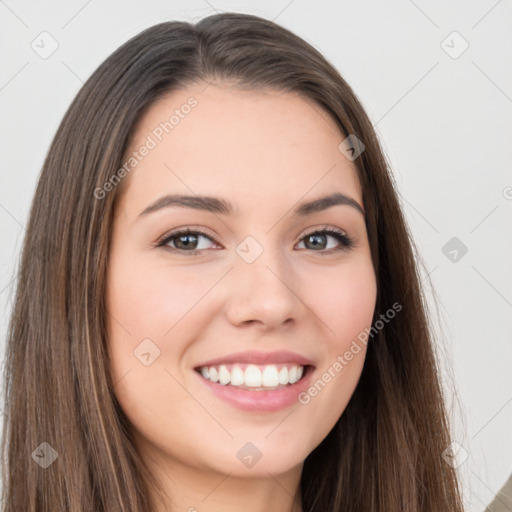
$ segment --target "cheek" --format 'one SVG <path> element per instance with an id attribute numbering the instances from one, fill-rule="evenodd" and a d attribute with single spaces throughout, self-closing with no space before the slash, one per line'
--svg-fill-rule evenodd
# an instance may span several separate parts
<path id="1" fill-rule="evenodd" d="M 108 347 L 111 372 L 117 398 L 126 414 L 138 431 L 146 431 L 151 436 L 155 418 L 172 418 L 172 410 L 188 411 L 192 406 L 191 399 L 174 380 L 171 374 L 182 380 L 176 365 L 184 350 L 186 337 L 182 329 L 190 329 L 190 325 L 181 320 L 207 290 L 208 283 L 190 282 L 179 269 L 160 268 L 156 270 L 137 258 L 117 258 L 114 253 L 110 262 L 107 293 L 108 321 Z M 144 354 L 149 354 L 145 361 Z"/>
<path id="2" fill-rule="evenodd" d="M 199 301 L 211 286 L 210 279 L 200 279 L 187 277 L 186 273 L 180 267 L 172 268 L 163 266 L 155 268 L 142 261 L 134 259 L 113 260 L 109 280 L 109 292 L 108 297 L 109 309 L 117 321 L 136 338 L 145 337 L 163 338 Z"/>
<path id="3" fill-rule="evenodd" d="M 322 426 L 313 433 L 311 443 L 316 445 L 327 435 L 343 413 L 358 383 L 363 367 L 366 354 L 366 343 L 362 341 L 365 333 L 370 329 L 374 312 L 377 289 L 372 263 L 368 260 L 345 268 L 340 267 L 328 275 L 317 276 L 315 290 L 310 295 L 312 308 L 320 320 L 325 334 L 321 341 L 323 354 L 321 366 L 316 369 L 316 375 L 309 389 L 298 400 L 309 412 L 310 416 L 323 418 Z"/>
<path id="4" fill-rule="evenodd" d="M 169 385 L 169 375 L 163 370 L 181 371 L 177 368 L 187 348 L 188 340 L 201 332 L 204 321 L 204 308 L 208 301 L 202 300 L 219 277 L 211 273 L 197 272 L 191 277 L 184 269 L 177 266 L 173 268 L 164 264 L 150 264 L 135 257 L 125 258 L 117 257 L 114 252 L 110 262 L 107 293 L 108 323 L 108 348 L 113 382 L 126 381 L 125 376 L 129 372 L 128 381 L 138 382 L 136 390 L 132 389 L 133 398 L 143 400 L 146 392 L 155 397 L 159 390 L 167 389 Z M 116 393 L 121 394 L 122 386 L 117 386 Z M 144 366 L 144 356 L 149 364 Z"/>
<path id="5" fill-rule="evenodd" d="M 370 327 L 374 313 L 377 290 L 376 280 L 371 262 L 364 261 L 360 264 L 341 267 L 331 272 L 316 276 L 314 281 L 315 285 L 308 293 L 308 303 L 322 322 L 326 330 L 326 336 L 325 340 L 329 351 L 343 349 L 366 328 Z"/>

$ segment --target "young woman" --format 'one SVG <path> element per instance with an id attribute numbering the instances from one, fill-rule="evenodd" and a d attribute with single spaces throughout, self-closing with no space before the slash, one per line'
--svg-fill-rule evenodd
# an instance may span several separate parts
<path id="1" fill-rule="evenodd" d="M 389 512 L 462 511 L 457 474 L 445 457 L 451 438 L 413 247 L 388 168 L 371 123 L 352 90 L 325 58 L 303 40 L 274 23 L 254 16 L 228 13 L 207 17 L 198 23 L 168 22 L 149 28 L 120 47 L 90 77 L 66 113 L 48 153 L 35 194 L 23 250 L 17 293 L 11 320 L 6 359 L 3 511 L 164 511 Z"/>

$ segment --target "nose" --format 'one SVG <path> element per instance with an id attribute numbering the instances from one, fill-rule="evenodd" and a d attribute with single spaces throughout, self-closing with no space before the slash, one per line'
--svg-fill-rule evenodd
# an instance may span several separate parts
<path id="1" fill-rule="evenodd" d="M 249 263 L 238 257 L 228 283 L 228 298 L 226 308 L 226 314 L 232 325 L 256 324 L 263 330 L 273 330 L 285 325 L 292 325 L 305 311 L 306 307 L 299 296 L 297 288 L 297 279 L 291 267 L 284 260 L 285 256 L 265 251 L 256 261 Z"/>

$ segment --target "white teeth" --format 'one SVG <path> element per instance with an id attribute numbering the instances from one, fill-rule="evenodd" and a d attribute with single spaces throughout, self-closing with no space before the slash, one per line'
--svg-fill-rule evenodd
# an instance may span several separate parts
<path id="1" fill-rule="evenodd" d="M 252 364 L 247 365 L 243 371 L 238 364 L 228 366 L 232 369 L 230 371 L 227 365 L 222 365 L 206 367 L 200 367 L 200 373 L 204 378 L 213 382 L 218 382 L 222 385 L 243 386 L 253 388 L 260 388 L 262 387 L 275 388 L 280 385 L 294 384 L 303 376 L 304 367 L 299 365 L 275 365 L 265 365 L 259 366 Z"/>
<path id="2" fill-rule="evenodd" d="M 225 385 L 229 383 L 231 378 L 230 372 L 227 369 L 224 365 L 221 365 L 219 369 L 219 374 L 218 372 L 219 380 L 220 384 Z"/>
<path id="3" fill-rule="evenodd" d="M 218 372 L 216 368 L 214 367 L 209 367 L 209 380 L 211 380 L 213 382 L 217 382 L 218 380 Z"/>
<path id="4" fill-rule="evenodd" d="M 231 385 L 238 386 L 243 385 L 244 383 L 244 372 L 237 366 L 235 366 L 232 371 L 231 374 Z"/>
<path id="5" fill-rule="evenodd" d="M 256 366 L 252 365 L 248 365 L 245 370 L 244 379 L 245 385 L 249 387 L 262 387 L 262 374 L 260 369 Z"/>
<path id="6" fill-rule="evenodd" d="M 279 374 L 276 366 L 265 366 L 262 377 L 263 386 L 272 387 L 279 385 Z"/>

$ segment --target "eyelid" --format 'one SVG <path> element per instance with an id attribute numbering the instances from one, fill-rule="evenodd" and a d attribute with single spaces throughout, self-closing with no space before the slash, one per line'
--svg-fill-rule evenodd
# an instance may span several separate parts
<path id="1" fill-rule="evenodd" d="M 340 233 L 348 237 L 348 235 L 346 231 L 340 228 L 337 228 L 330 225 L 321 225 L 319 226 L 315 226 L 311 228 L 308 228 L 308 229 L 305 233 L 301 234 L 301 236 L 299 240 L 300 241 L 305 237 L 318 232 L 326 231 L 330 231 Z"/>

